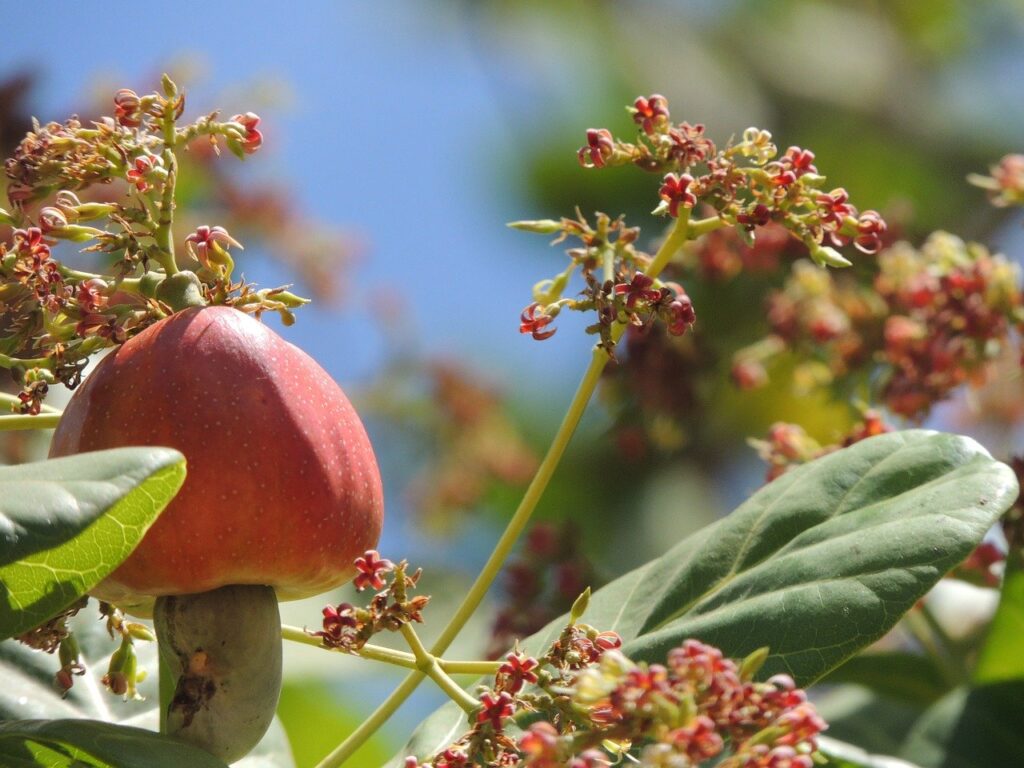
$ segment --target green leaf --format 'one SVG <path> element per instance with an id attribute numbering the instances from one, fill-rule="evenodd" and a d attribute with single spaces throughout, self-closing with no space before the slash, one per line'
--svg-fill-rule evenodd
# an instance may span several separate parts
<path id="1" fill-rule="evenodd" d="M 893 652 L 867 653 L 857 655 L 828 674 L 825 683 L 852 683 L 864 686 L 875 692 L 894 700 L 916 705 L 930 705 L 947 693 L 951 688 L 932 659 L 921 655 L 898 651 Z"/>
<path id="2" fill-rule="evenodd" d="M 970 690 L 960 689 L 948 695 L 925 713 L 912 730 L 900 756 L 917 763 L 923 768 L 987 768 L 1019 766 L 1024 755 L 1024 730 L 1021 726 L 1024 709 L 1024 679 L 993 684 Z"/>
<path id="3" fill-rule="evenodd" d="M 697 638 L 722 648 L 729 657 L 741 658 L 766 644 L 772 651 L 760 675 L 786 672 L 806 686 L 885 634 L 946 572 L 966 557 L 1018 494 L 1014 473 L 969 438 L 917 430 L 876 436 L 793 470 L 759 491 L 727 517 L 686 538 L 665 555 L 625 575 L 593 594 L 584 621 L 601 630 L 616 630 L 625 640 L 624 650 L 631 658 L 662 662 L 669 650 L 687 638 Z M 459 733 L 458 713 L 449 708 L 432 715 L 416 733 L 404 754 L 431 755 L 451 733 Z M 563 616 L 522 644 L 534 655 L 544 650 L 568 622 Z"/>
<path id="4" fill-rule="evenodd" d="M 880 755 L 873 755 L 858 747 L 827 737 L 819 737 L 819 750 L 828 758 L 822 768 L 920 768 L 896 757 Z"/>
<path id="5" fill-rule="evenodd" d="M 45 766 L 49 768 L 81 768 L 179 768 L 186 765 L 192 768 L 226 768 L 224 764 L 205 751 L 185 744 L 172 738 L 141 729 L 89 720 L 27 720 L 0 722 L 0 766 Z"/>
<path id="6" fill-rule="evenodd" d="M 0 467 L 0 639 L 10 637 L 39 625 L 81 597 L 116 568 L 131 553 L 155 519 L 179 489 L 185 477 L 185 459 L 179 452 L 165 448 L 122 448 L 21 465 Z"/>
<path id="7" fill-rule="evenodd" d="M 621 577 L 594 594 L 584 621 L 600 629 L 617 631 L 625 641 L 624 650 L 632 659 L 663 660 L 669 650 L 687 638 L 699 638 L 738 658 L 766 645 L 772 650 L 761 674 L 790 673 L 802 686 L 812 682 L 880 637 L 951 568 L 964 559 L 1016 497 L 1017 485 L 1011 469 L 993 460 L 981 446 L 967 438 L 918 430 L 878 436 L 795 469 L 757 492 L 732 514 L 683 541 L 665 555 Z M 566 621 L 563 616 L 525 643 L 534 654 L 552 642 Z"/>
<path id="8" fill-rule="evenodd" d="M 1021 651 L 1021 640 L 1024 636 L 1024 570 L 1012 557 L 1007 562 L 1007 571 L 1001 592 L 999 604 L 988 631 L 988 635 L 981 649 L 973 677 L 976 684 L 990 683 L 1014 679 L 1024 679 L 1024 655 Z"/>

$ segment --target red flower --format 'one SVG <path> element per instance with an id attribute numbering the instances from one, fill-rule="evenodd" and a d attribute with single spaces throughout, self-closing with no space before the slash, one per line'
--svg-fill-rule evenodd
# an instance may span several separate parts
<path id="1" fill-rule="evenodd" d="M 480 700 L 482 705 L 481 711 L 477 713 L 477 723 L 489 722 L 495 731 L 502 731 L 502 720 L 513 716 L 515 709 L 513 696 L 506 691 L 502 691 L 496 697 L 492 691 L 483 693 Z"/>
<path id="2" fill-rule="evenodd" d="M 771 210 L 764 203 L 758 203 L 747 211 L 737 214 L 736 219 L 737 223 L 744 225 L 745 229 L 752 230 L 757 226 L 766 226 L 771 220 Z"/>
<path id="3" fill-rule="evenodd" d="M 145 192 L 150 189 L 148 178 L 152 171 L 160 166 L 161 162 L 159 158 L 147 155 L 143 155 L 135 159 L 133 168 L 128 170 L 126 175 L 129 182 L 133 183 L 138 191 Z"/>
<path id="4" fill-rule="evenodd" d="M 815 156 L 813 152 L 809 150 L 805 150 L 795 146 L 791 146 L 786 151 L 782 159 L 783 164 L 793 171 L 797 178 L 807 173 L 817 173 L 817 168 L 813 163 Z"/>
<path id="5" fill-rule="evenodd" d="M 594 644 L 601 652 L 620 648 L 622 645 L 622 638 L 615 631 L 602 631 L 595 637 Z"/>
<path id="6" fill-rule="evenodd" d="M 662 199 L 669 203 L 669 212 L 672 217 L 678 217 L 679 204 L 692 208 L 696 203 L 696 196 L 687 190 L 694 180 L 689 174 L 678 175 L 669 172 L 664 178 L 659 193 Z"/>
<path id="7" fill-rule="evenodd" d="M 661 291 L 653 288 L 653 279 L 638 271 L 633 277 L 630 283 L 622 283 L 615 285 L 614 290 L 615 295 L 626 296 L 626 305 L 628 309 L 633 310 L 638 302 L 657 302 L 661 297 Z"/>
<path id="8" fill-rule="evenodd" d="M 360 557 L 355 560 L 355 565 L 359 572 L 352 582 L 359 591 L 364 590 L 367 586 L 371 586 L 375 589 L 380 589 L 385 585 L 385 581 L 381 575 L 392 570 L 394 566 L 392 561 L 380 558 L 379 553 L 375 550 L 368 550 Z"/>
<path id="9" fill-rule="evenodd" d="M 240 115 L 236 115 L 231 118 L 231 121 L 241 124 L 246 130 L 246 134 L 241 143 L 243 151 L 247 154 L 255 153 L 261 146 L 263 141 L 263 135 L 257 128 L 261 120 L 259 116 L 251 112 Z"/>
<path id="10" fill-rule="evenodd" d="M 877 211 L 871 210 L 863 212 L 858 220 L 857 227 L 858 233 L 854 240 L 854 244 L 857 249 L 867 254 L 875 254 L 882 248 L 882 236 L 887 232 L 887 224 Z"/>
<path id="11" fill-rule="evenodd" d="M 241 248 L 241 244 L 236 241 L 223 227 L 202 225 L 198 227 L 195 231 L 186 237 L 186 242 L 190 250 L 205 267 L 209 267 L 209 251 L 214 243 L 224 246 L 233 246 Z"/>
<path id="12" fill-rule="evenodd" d="M 581 148 L 578 152 L 579 163 L 584 167 L 593 167 L 598 168 L 603 167 L 614 152 L 614 141 L 610 132 L 606 129 L 588 129 L 586 133 L 587 139 L 587 146 Z"/>
<path id="13" fill-rule="evenodd" d="M 651 135 L 666 124 L 669 118 L 668 103 L 666 98 L 659 94 L 654 94 L 648 97 L 639 97 L 635 100 L 633 108 L 633 118 L 636 123 L 641 126 L 646 134 Z"/>
<path id="14" fill-rule="evenodd" d="M 535 683 L 539 680 L 537 674 L 533 671 L 540 665 L 536 659 L 517 653 L 509 653 L 506 658 L 506 662 L 499 667 L 498 676 L 506 678 L 502 687 L 511 693 L 518 693 L 526 683 Z"/>
<path id="15" fill-rule="evenodd" d="M 114 117 L 120 125 L 133 128 L 141 125 L 141 117 L 140 110 L 141 102 L 137 94 L 133 91 L 129 89 L 119 89 L 114 97 L 115 110 Z"/>
<path id="16" fill-rule="evenodd" d="M 695 323 L 696 317 L 692 302 L 688 295 L 681 293 L 669 304 L 668 311 L 669 315 L 668 328 L 670 334 L 678 336 L 685 334 Z"/>
<path id="17" fill-rule="evenodd" d="M 553 321 L 554 317 L 544 314 L 542 310 L 538 315 L 539 303 L 533 303 L 523 310 L 521 316 L 520 333 L 531 333 L 535 340 L 544 340 L 553 336 L 557 329 L 553 329 L 546 331 L 542 330 Z"/>

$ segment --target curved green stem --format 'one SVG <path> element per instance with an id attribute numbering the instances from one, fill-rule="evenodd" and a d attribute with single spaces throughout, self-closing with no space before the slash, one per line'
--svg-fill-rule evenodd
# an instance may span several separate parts
<path id="1" fill-rule="evenodd" d="M 583 414 L 604 369 L 610 359 L 604 350 L 595 347 L 590 363 L 546 454 L 517 509 L 480 574 L 474 582 L 469 592 L 431 648 L 430 653 L 435 656 L 442 655 L 475 611 L 498 574 L 513 546 L 528 522 L 551 478 Z M 333 752 L 318 764 L 317 768 L 337 768 L 379 728 L 416 688 L 425 676 L 425 672 L 417 671 L 410 674 L 377 710 Z M 649 277 L 656 278 L 690 236 L 690 210 L 683 208 L 672 229 L 656 253 L 647 271 Z M 619 324 L 613 330 L 613 339 L 619 339 L 625 331 L 625 325 Z"/>

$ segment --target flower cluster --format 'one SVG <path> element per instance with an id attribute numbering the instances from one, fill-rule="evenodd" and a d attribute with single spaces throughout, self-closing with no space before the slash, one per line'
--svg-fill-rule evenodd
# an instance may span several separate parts
<path id="1" fill-rule="evenodd" d="M 528 231 L 551 234 L 557 233 L 556 244 L 573 237 L 581 246 L 567 249 L 570 265 L 553 279 L 542 281 L 533 287 L 534 301 L 523 312 L 520 319 L 520 333 L 530 333 L 537 340 L 547 339 L 556 332 L 551 323 L 563 309 L 596 313 L 596 321 L 586 329 L 600 338 L 599 345 L 613 358 L 617 339 L 613 330 L 618 326 L 648 329 L 656 321 L 661 321 L 672 335 L 683 335 L 694 325 L 696 316 L 692 302 L 680 284 L 657 280 L 647 275 L 644 270 L 651 265 L 652 257 L 634 247 L 640 230 L 626 226 L 623 218 L 613 219 L 602 213 L 596 214 L 594 225 L 578 212 L 575 219 L 516 222 L 511 226 Z M 578 298 L 562 297 L 577 269 L 582 274 L 585 285 Z"/>
<path id="2" fill-rule="evenodd" d="M 507 600 L 499 610 L 494 622 L 487 654 L 489 658 L 497 658 L 511 646 L 516 638 L 528 637 L 557 617 L 567 612 L 586 586 L 594 583 L 593 567 L 580 548 L 578 531 L 570 524 L 537 523 L 529 531 L 522 554 L 505 567 L 505 583 Z"/>
<path id="3" fill-rule="evenodd" d="M 669 652 L 666 664 L 634 663 L 619 651 L 620 640 L 612 633 L 597 633 L 590 627 L 569 625 L 545 656 L 537 660 L 519 653 L 510 654 L 498 672 L 494 687 L 481 693 L 481 705 L 471 718 L 471 729 L 463 737 L 427 762 L 407 757 L 406 768 L 461 768 L 471 766 L 503 766 L 525 768 L 596 768 L 614 764 L 627 755 L 637 766 L 697 766 L 714 764 L 728 768 L 812 768 L 819 734 L 827 726 L 789 675 L 779 674 L 762 683 L 752 679 L 768 654 L 764 648 L 740 664 L 725 658 L 719 649 L 691 639 Z M 531 725 L 513 737 L 518 714 L 528 714 Z"/>
<path id="4" fill-rule="evenodd" d="M 989 366 L 1007 342 L 1010 330 L 1024 320 L 1019 268 L 1007 259 L 945 233 L 934 233 L 919 251 L 903 245 L 889 249 L 880 260 L 880 271 L 874 285 L 891 310 L 884 329 L 884 356 L 892 371 L 881 396 L 892 411 L 908 417 L 918 417 L 962 383 L 980 384 L 986 379 Z"/>
<path id="5" fill-rule="evenodd" d="M 666 98 L 658 94 L 637 98 L 630 111 L 640 130 L 635 143 L 617 139 L 606 129 L 587 130 L 587 144 L 577 152 L 581 166 L 597 168 L 632 164 L 647 171 L 664 174 L 659 192 L 661 202 L 656 212 L 678 218 L 681 208 L 693 210 L 701 203 L 713 211 L 723 223 L 736 228 L 746 240 L 753 242 L 755 228 L 775 221 L 807 246 L 813 258 L 822 265 L 841 266 L 849 263 L 831 247 L 852 244 L 864 253 L 875 253 L 881 248 L 887 225 L 876 211 L 857 212 L 844 188 L 824 189 L 825 178 L 818 173 L 813 152 L 793 145 L 780 155 L 769 132 L 754 127 L 746 129 L 741 141 L 719 149 L 706 135 L 703 124 L 672 123 Z"/>
<path id="6" fill-rule="evenodd" d="M 357 573 L 352 582 L 360 592 L 368 587 L 378 590 L 366 607 L 357 607 L 345 602 L 335 606 L 328 605 L 323 610 L 322 630 L 308 632 L 311 636 L 320 638 L 325 647 L 352 653 L 357 652 L 376 634 L 383 631 L 397 631 L 405 624 L 423 621 L 422 611 L 429 601 L 429 596 L 408 596 L 408 590 L 415 587 L 421 575 L 421 570 L 408 574 L 408 563 L 404 560 L 396 564 L 389 560 L 381 558 L 377 551 L 369 550 L 354 561 Z"/>
<path id="7" fill-rule="evenodd" d="M 784 351 L 794 353 L 800 362 L 795 377 L 797 385 L 806 389 L 873 372 L 878 366 L 878 400 L 894 413 L 909 418 L 920 418 L 962 383 L 983 384 L 990 366 L 1008 343 L 1011 330 L 1024 320 L 1024 310 L 1017 267 L 1003 257 L 942 232 L 933 234 L 919 250 L 900 242 L 885 250 L 878 258 L 878 271 L 870 287 L 811 268 L 809 264 L 798 262 L 785 286 L 769 296 L 767 316 L 773 335 L 735 354 L 732 378 L 743 388 L 756 387 L 768 380 L 764 362 Z"/>
<path id="8" fill-rule="evenodd" d="M 469 718 L 470 729 L 458 740 L 426 763 L 409 756 L 406 761 L 407 768 L 467 768 L 471 766 L 525 766 L 526 750 L 514 737 L 513 732 L 519 730 L 514 718 L 521 713 L 544 717 L 551 721 L 574 722 L 579 720 L 577 708 L 571 697 L 571 686 L 580 671 L 600 662 L 604 654 L 621 647 L 621 639 L 615 632 L 600 632 L 590 626 L 573 622 L 566 627 L 542 657 L 535 658 L 522 653 L 517 649 L 507 654 L 495 674 L 493 686 L 480 688 L 479 705 Z"/>
<path id="9" fill-rule="evenodd" d="M 77 118 L 33 126 L 4 165 L 11 211 L 0 210 L 0 223 L 12 226 L 9 240 L 0 243 L 0 317 L 6 333 L 0 348 L 0 365 L 12 369 L 22 386 L 20 411 L 38 414 L 48 386 L 56 381 L 75 387 L 91 354 L 121 342 L 177 308 L 174 291 L 163 292 L 160 285 L 178 272 L 172 230 L 177 153 L 202 139 L 215 148 L 221 141 L 242 157 L 262 144 L 258 117 L 250 112 L 222 122 L 210 113 L 187 125 L 177 124 L 184 109 L 184 96 L 166 76 L 160 93 L 141 95 L 125 88 L 113 98 L 113 115 L 86 124 Z M 230 282 L 231 261 L 225 248 L 240 245 L 221 227 L 199 227 L 186 241 L 198 264 L 199 291 L 191 301 L 230 304 L 253 313 L 276 309 L 288 322 L 291 310 L 305 301 L 281 289 L 256 291 L 243 283 Z M 103 253 L 106 269 L 100 275 L 72 268 L 53 255 L 60 243 L 85 244 L 84 253 Z M 114 188 L 92 200 L 79 197 L 100 187 Z"/>

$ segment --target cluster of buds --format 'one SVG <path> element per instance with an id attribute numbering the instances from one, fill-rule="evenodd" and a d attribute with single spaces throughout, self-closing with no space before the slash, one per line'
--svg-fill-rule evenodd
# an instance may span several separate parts
<path id="1" fill-rule="evenodd" d="M 347 603 L 325 607 L 323 611 L 322 630 L 308 632 L 311 636 L 320 638 L 325 647 L 352 653 L 358 652 L 378 632 L 400 630 L 403 625 L 413 622 L 422 623 L 422 611 L 430 600 L 428 596 L 408 596 L 408 590 L 416 587 L 421 574 L 420 568 L 408 575 L 408 563 L 404 560 L 396 564 L 381 557 L 377 551 L 369 550 L 355 561 L 357 573 L 352 582 L 359 591 L 369 588 L 378 590 L 367 606 L 357 607 Z"/>
<path id="2" fill-rule="evenodd" d="M 800 362 L 794 375 L 798 389 L 807 390 L 868 372 L 881 384 L 877 400 L 899 416 L 917 419 L 927 415 L 933 405 L 964 383 L 979 385 L 987 380 L 990 365 L 1006 346 L 1012 329 L 1024 321 L 1024 310 L 1017 267 L 1003 257 L 942 232 L 933 234 L 919 250 L 899 242 L 879 255 L 877 273 L 870 288 L 797 263 L 784 288 L 770 295 L 767 314 L 773 335 L 735 353 L 732 378 L 743 388 L 758 387 L 767 381 L 766 361 L 784 351 L 793 353 Z"/>
<path id="3" fill-rule="evenodd" d="M 538 660 L 517 652 L 509 654 L 497 675 L 494 688 L 482 691 L 480 708 L 471 716 L 471 729 L 462 738 L 426 762 L 407 757 L 405 768 L 467 768 L 473 766 L 532 768 L 603 768 L 625 759 L 640 766 L 724 766 L 728 768 L 813 768 L 819 735 L 827 726 L 789 675 L 777 675 L 762 683 L 753 679 L 768 654 L 765 648 L 739 663 L 726 659 L 719 649 L 691 639 L 669 652 L 666 664 L 635 663 L 622 654 L 615 633 L 599 633 L 581 624 L 576 632 L 564 631 L 556 645 L 593 635 L 598 642 L 587 642 L 594 653 L 572 651 L 581 661 L 572 665 L 564 665 L 565 651 L 554 648 Z M 532 724 L 523 731 L 515 729 L 519 714 L 527 715 Z"/>
<path id="4" fill-rule="evenodd" d="M 593 567 L 580 549 L 578 533 L 571 524 L 538 523 L 533 526 L 526 537 L 525 546 L 519 557 L 508 564 L 505 570 L 505 584 L 507 599 L 495 618 L 487 654 L 489 658 L 497 658 L 511 646 L 515 639 L 532 635 L 558 616 L 565 614 L 586 586 L 594 581 Z"/>
<path id="5" fill-rule="evenodd" d="M 118 609 L 108 603 L 100 602 L 100 614 L 106 618 L 106 627 L 111 639 L 119 639 L 120 645 L 111 656 L 106 674 L 102 677 L 101 682 L 111 693 L 121 696 L 126 700 L 142 700 L 137 691 L 137 684 L 145 679 L 147 672 L 139 667 L 134 647 L 135 640 L 151 642 L 157 638 L 147 626 L 137 622 L 128 621 Z"/>
<path id="6" fill-rule="evenodd" d="M 1024 155 L 1018 154 L 1008 154 L 1001 159 L 998 164 L 991 166 L 989 175 L 972 174 L 968 176 L 968 181 L 976 186 L 986 190 L 992 204 L 998 207 L 1018 206 L 1024 204 Z"/>
<path id="7" fill-rule="evenodd" d="M 783 474 L 791 468 L 811 461 L 815 459 L 868 438 L 889 432 L 892 428 L 877 411 L 869 409 L 864 411 L 860 421 L 856 423 L 848 433 L 835 443 L 823 446 L 806 432 L 799 424 L 777 422 L 771 426 L 765 439 L 750 439 L 750 444 L 768 466 L 766 474 L 766 482 L 770 482 Z"/>
<path id="8" fill-rule="evenodd" d="M 574 219 L 513 222 L 515 228 L 536 233 L 557 234 L 555 244 L 572 237 L 581 245 L 566 250 L 570 260 L 568 267 L 554 278 L 542 281 L 533 287 L 533 301 L 523 312 L 520 319 L 520 333 L 530 333 L 537 340 L 547 339 L 555 333 L 550 324 L 563 309 L 596 313 L 596 320 L 586 331 L 600 337 L 599 345 L 613 358 L 616 341 L 614 330 L 617 325 L 647 330 L 656 321 L 661 321 L 672 335 L 683 335 L 693 326 L 696 316 L 692 302 L 680 284 L 652 279 L 644 271 L 652 262 L 651 255 L 639 251 L 635 246 L 640 230 L 626 226 L 624 218 L 613 219 L 602 213 L 597 213 L 593 227 L 579 211 Z M 576 270 L 581 273 L 585 284 L 577 298 L 563 297 Z"/>
<path id="9" fill-rule="evenodd" d="M 919 251 L 902 244 L 887 251 L 880 259 L 880 271 L 874 286 L 888 304 L 890 314 L 884 327 L 884 357 L 892 372 L 881 395 L 891 411 L 909 417 L 918 417 L 960 385 L 968 382 L 978 386 L 986 380 L 991 361 L 996 359 L 1007 342 L 1011 328 L 1024 322 L 1024 303 L 1021 292 L 1019 268 L 1004 257 L 942 232 L 932 235 Z"/>
<path id="10" fill-rule="evenodd" d="M 844 188 L 824 189 L 825 178 L 818 173 L 813 152 L 793 145 L 780 155 L 770 133 L 757 128 L 748 128 L 740 141 L 720 149 L 706 136 L 703 124 L 672 123 L 666 98 L 657 94 L 636 99 L 630 111 L 640 130 L 635 143 L 617 139 L 606 129 L 587 130 L 587 145 L 578 151 L 578 159 L 583 167 L 634 165 L 650 172 L 664 174 L 659 192 L 661 201 L 655 212 L 677 218 L 682 208 L 693 210 L 703 203 L 752 245 L 756 229 L 775 221 L 806 245 L 815 261 L 826 266 L 846 266 L 850 263 L 832 247 L 851 244 L 868 255 L 880 251 L 886 231 L 886 224 L 876 211 L 857 212 Z"/>
<path id="11" fill-rule="evenodd" d="M 532 719 L 538 716 L 552 722 L 581 722 L 572 695 L 572 684 L 581 671 L 600 662 L 605 653 L 621 648 L 621 638 L 614 632 L 600 632 L 590 626 L 575 622 L 577 605 L 573 607 L 573 619 L 543 656 L 537 658 L 526 655 L 517 648 L 507 654 L 495 673 L 493 686 L 478 689 L 479 705 L 469 716 L 470 729 L 459 739 L 429 761 L 421 762 L 412 756 L 406 759 L 407 768 L 469 768 L 473 766 L 522 766 L 528 751 L 512 735 L 518 728 L 514 718 L 521 713 L 529 713 Z M 576 602 L 585 604 L 588 592 Z"/>

